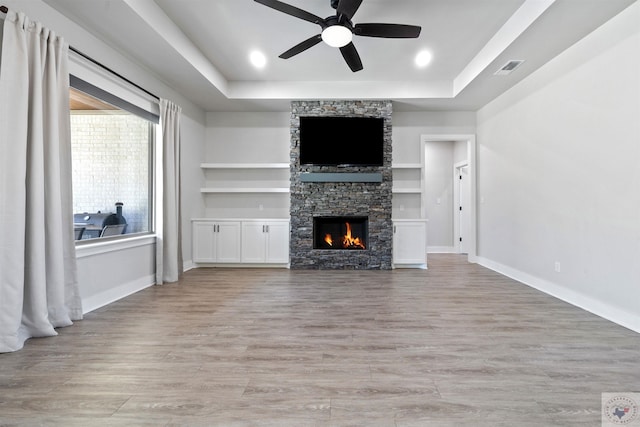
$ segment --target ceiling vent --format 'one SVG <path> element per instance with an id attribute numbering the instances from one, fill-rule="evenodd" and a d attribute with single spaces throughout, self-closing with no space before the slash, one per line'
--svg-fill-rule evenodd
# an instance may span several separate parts
<path id="1" fill-rule="evenodd" d="M 494 75 L 507 75 L 511 73 L 521 65 L 524 61 L 525 60 L 511 60 L 507 62 L 507 63 L 494 73 Z"/>

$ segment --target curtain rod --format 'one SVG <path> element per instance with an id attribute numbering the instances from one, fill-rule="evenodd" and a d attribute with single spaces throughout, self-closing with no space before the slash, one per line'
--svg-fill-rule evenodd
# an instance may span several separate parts
<path id="1" fill-rule="evenodd" d="M 70 50 L 103 69 L 128 83 L 152 97 L 157 100 L 161 99 L 156 95 L 154 94 L 127 78 L 110 68 L 104 65 L 98 61 L 69 45 Z M 0 12 L 7 14 L 8 10 L 7 6 L 1 5 L 0 8 Z"/>
<path id="2" fill-rule="evenodd" d="M 156 95 L 137 84 L 110 68 L 104 65 L 98 61 L 69 45 L 70 50 L 96 65 L 102 68 L 106 71 L 112 74 L 128 83 L 147 94 L 157 100 L 161 99 Z"/>

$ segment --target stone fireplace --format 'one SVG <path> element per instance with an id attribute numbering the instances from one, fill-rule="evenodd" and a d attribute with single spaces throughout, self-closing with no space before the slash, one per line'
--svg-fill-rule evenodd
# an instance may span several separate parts
<path id="1" fill-rule="evenodd" d="M 390 101 L 293 101 L 291 107 L 291 148 L 290 152 L 291 192 L 290 215 L 291 219 L 290 262 L 291 269 L 392 269 L 392 243 L 393 237 L 391 217 L 392 208 L 391 129 L 392 105 Z M 366 166 L 348 167 L 300 165 L 299 136 L 300 116 L 330 116 L 377 117 L 384 119 L 384 160 L 382 166 Z M 322 176 L 332 176 L 332 180 L 323 180 Z M 304 179 L 312 175 L 321 179 Z M 332 244 L 326 243 L 327 233 Z M 381 179 L 369 179 L 373 175 Z M 318 229 L 324 225 L 324 231 Z"/>

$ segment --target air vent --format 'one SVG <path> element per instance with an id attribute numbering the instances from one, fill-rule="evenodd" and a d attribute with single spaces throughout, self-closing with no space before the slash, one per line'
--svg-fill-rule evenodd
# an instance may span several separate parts
<path id="1" fill-rule="evenodd" d="M 511 73 L 521 65 L 524 61 L 525 60 L 511 60 L 507 62 L 507 63 L 494 73 L 494 75 L 507 75 Z"/>

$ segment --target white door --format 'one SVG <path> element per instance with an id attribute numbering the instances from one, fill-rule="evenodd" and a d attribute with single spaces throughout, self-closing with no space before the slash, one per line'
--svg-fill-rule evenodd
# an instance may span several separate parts
<path id="1" fill-rule="evenodd" d="M 267 225 L 267 237 L 266 262 L 273 263 L 289 263 L 289 222 L 269 222 Z"/>
<path id="2" fill-rule="evenodd" d="M 243 221 L 242 226 L 242 263 L 265 263 L 265 251 L 266 225 L 260 221 Z"/>
<path id="3" fill-rule="evenodd" d="M 195 262 L 202 262 L 204 263 L 216 261 L 215 246 L 215 237 L 216 225 L 212 222 L 193 222 L 192 226 L 193 260 Z"/>
<path id="4" fill-rule="evenodd" d="M 426 264 L 426 221 L 413 221 L 407 220 L 405 221 L 394 221 L 393 226 L 393 260 L 394 264 L 415 264 L 422 265 Z"/>
<path id="5" fill-rule="evenodd" d="M 241 259 L 240 252 L 240 243 L 241 233 L 240 222 L 234 221 L 229 221 L 227 222 L 221 221 L 217 223 L 216 242 L 216 262 L 225 263 L 239 263 Z"/>
<path id="6" fill-rule="evenodd" d="M 459 234 L 458 238 L 459 242 L 459 253 L 469 254 L 470 230 L 470 202 L 469 179 L 469 168 L 467 164 L 466 166 L 458 168 L 459 201 L 458 199 L 459 206 L 458 211 L 459 219 Z"/>

